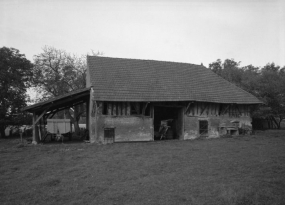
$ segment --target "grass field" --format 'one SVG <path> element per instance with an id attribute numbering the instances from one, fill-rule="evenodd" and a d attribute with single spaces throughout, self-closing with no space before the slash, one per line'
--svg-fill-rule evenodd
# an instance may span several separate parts
<path id="1" fill-rule="evenodd" d="M 255 135 L 205 140 L 183 141 L 162 141 L 142 143 L 119 143 L 108 145 L 100 145 L 80 143 L 50 143 L 42 145 L 20 145 L 18 139 L 0 139 L 0 204 L 149 204 L 285 204 L 285 131 L 267 131 L 260 132 Z"/>

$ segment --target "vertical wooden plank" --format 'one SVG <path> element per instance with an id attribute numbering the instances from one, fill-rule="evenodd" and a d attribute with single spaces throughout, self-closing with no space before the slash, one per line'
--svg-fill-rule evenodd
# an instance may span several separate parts
<path id="1" fill-rule="evenodd" d="M 126 115 L 131 115 L 131 107 L 130 102 L 127 102 L 127 110 Z"/>
<path id="2" fill-rule="evenodd" d="M 43 128 L 44 130 L 43 125 L 43 117 L 42 117 L 39 122 L 39 138 L 41 142 L 42 140 L 44 135 L 44 131 Z"/>
<path id="3" fill-rule="evenodd" d="M 113 102 L 113 114 L 114 116 L 117 115 L 117 102 Z"/>
<path id="4" fill-rule="evenodd" d="M 198 115 L 199 117 L 201 113 L 201 109 L 203 105 L 203 104 L 204 103 L 200 102 L 198 104 Z"/>
<path id="5" fill-rule="evenodd" d="M 150 117 L 153 118 L 154 118 L 154 106 L 153 105 L 149 105 L 150 107 Z"/>
<path id="6" fill-rule="evenodd" d="M 122 115 L 126 115 L 126 103 L 124 102 L 122 102 L 122 107 L 121 105 L 122 113 L 121 111 Z"/>
<path id="7" fill-rule="evenodd" d="M 122 103 L 120 102 L 117 103 L 118 107 L 117 105 L 117 111 L 118 115 L 122 115 L 122 105 L 121 107 Z"/>
<path id="8" fill-rule="evenodd" d="M 199 109 L 199 103 L 197 101 L 196 106 L 196 114 L 198 117 Z"/>
<path id="9" fill-rule="evenodd" d="M 210 113 L 210 109 L 211 103 L 205 103 L 205 106 L 207 106 L 206 109 L 206 115 L 208 116 Z"/>
<path id="10" fill-rule="evenodd" d="M 112 104 L 113 103 L 109 102 L 107 104 L 107 115 L 112 115 Z"/>
<path id="11" fill-rule="evenodd" d="M 220 105 L 221 104 L 217 103 L 216 114 L 218 117 L 219 115 L 220 109 Z"/>
<path id="12" fill-rule="evenodd" d="M 103 112 L 103 103 L 104 102 L 100 101 L 98 103 L 97 101 L 98 111 L 97 109 L 97 114 L 101 115 Z"/>

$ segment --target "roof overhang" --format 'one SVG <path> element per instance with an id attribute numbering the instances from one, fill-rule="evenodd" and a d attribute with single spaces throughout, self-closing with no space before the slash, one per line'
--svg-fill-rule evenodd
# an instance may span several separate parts
<path id="1" fill-rule="evenodd" d="M 90 94 L 90 88 L 83 88 L 57 97 L 49 99 L 49 100 L 42 102 L 34 104 L 35 105 L 28 106 L 22 109 L 22 111 L 31 112 L 31 113 L 40 112 L 44 110 L 49 111 L 54 110 L 58 110 L 58 111 L 66 109 L 75 105 L 81 104 L 89 100 Z"/>

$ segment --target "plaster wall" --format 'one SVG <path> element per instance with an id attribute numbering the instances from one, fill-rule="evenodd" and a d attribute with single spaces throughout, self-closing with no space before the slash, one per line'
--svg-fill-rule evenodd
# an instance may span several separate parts
<path id="1" fill-rule="evenodd" d="M 220 130 L 220 126 L 230 126 L 232 125 L 231 121 L 239 121 L 239 127 L 241 128 L 245 128 L 245 127 L 249 128 L 253 127 L 251 123 L 252 121 L 251 117 L 247 116 L 237 117 L 236 118 L 227 116 L 189 116 L 185 115 L 184 124 L 184 138 L 185 140 L 190 139 L 195 139 L 199 137 L 199 120 L 207 120 L 208 122 L 208 137 L 206 138 L 216 138 L 226 134 Z"/>
<path id="2" fill-rule="evenodd" d="M 100 115 L 102 116 L 98 116 L 97 123 L 97 137 L 99 141 L 103 142 L 104 140 L 104 128 L 114 128 L 115 130 L 115 137 L 114 141 L 116 142 L 137 141 L 153 141 L 153 119 L 149 117 L 133 116 L 114 116 Z"/>

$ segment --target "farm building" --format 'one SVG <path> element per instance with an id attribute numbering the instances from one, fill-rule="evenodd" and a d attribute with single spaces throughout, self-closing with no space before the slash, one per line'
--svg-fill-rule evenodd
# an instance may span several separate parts
<path id="1" fill-rule="evenodd" d="M 86 103 L 86 123 L 89 131 L 90 141 L 100 143 L 134 141 L 152 141 L 158 139 L 179 139 L 184 140 L 202 137 L 212 138 L 227 134 L 236 135 L 243 129 L 251 129 L 251 111 L 262 102 L 249 93 L 223 79 L 204 66 L 185 63 L 116 58 L 92 56 L 87 56 L 87 83 L 86 88 L 40 103 L 27 107 L 24 110 L 34 113 L 34 134 L 33 139 L 36 144 L 38 140 L 38 133 L 36 124 L 43 120 L 43 122 L 53 113 L 79 103 Z"/>

